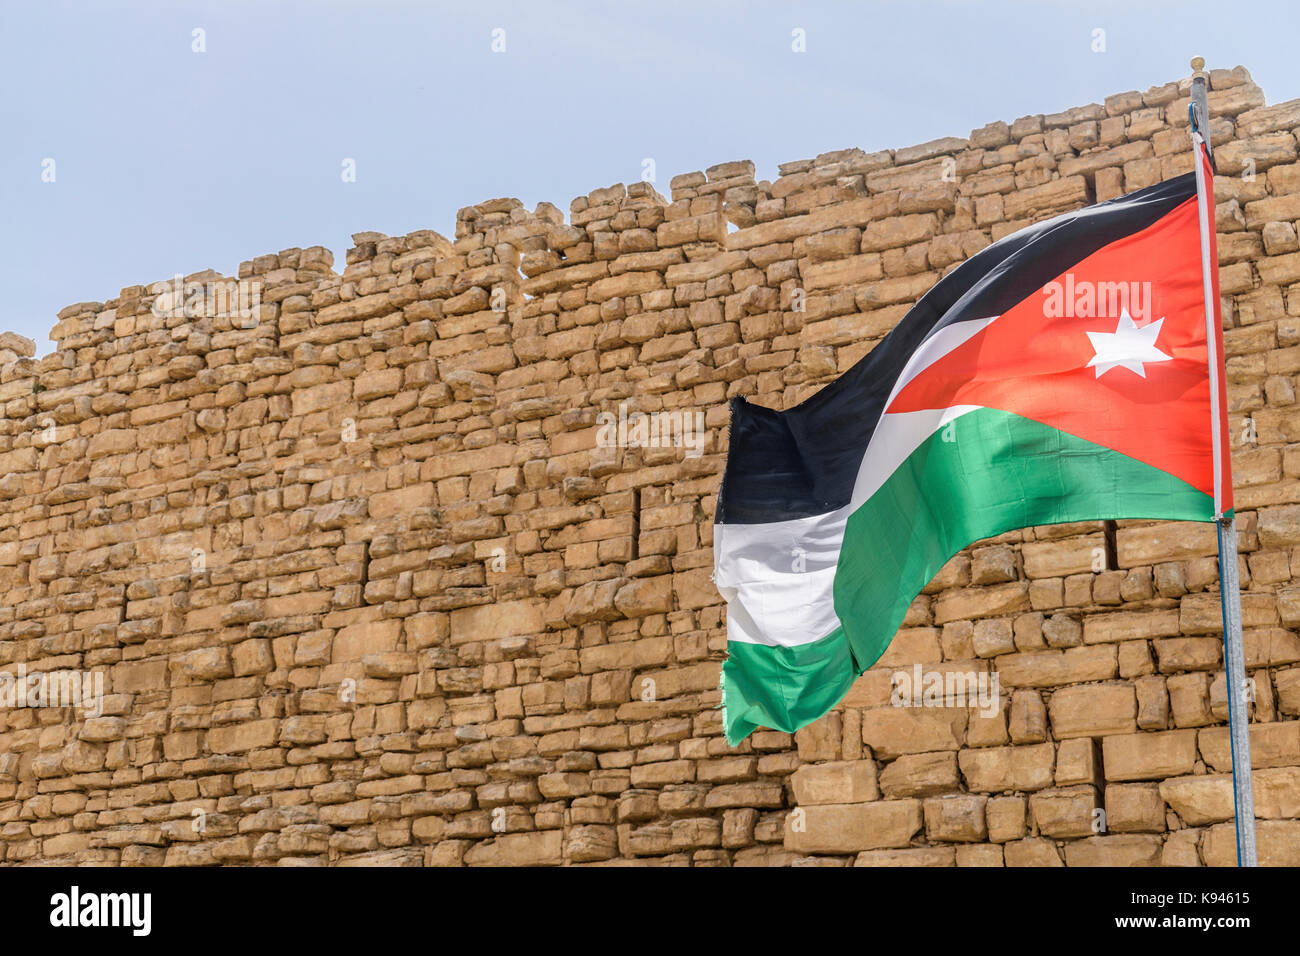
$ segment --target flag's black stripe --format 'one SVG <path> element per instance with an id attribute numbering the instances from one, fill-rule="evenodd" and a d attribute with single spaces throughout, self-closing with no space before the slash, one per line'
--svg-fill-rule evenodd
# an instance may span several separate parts
<path id="1" fill-rule="evenodd" d="M 800 404 L 781 413 L 737 398 L 732 401 L 728 459 L 716 511 L 716 522 L 738 524 L 763 523 L 811 516 L 838 509 L 849 502 L 861 460 L 884 404 L 909 358 L 930 335 L 954 323 L 998 316 L 1103 246 L 1146 228 L 1195 195 L 1195 174 L 1188 174 L 1125 196 L 1057 217 L 1019 231 L 980 251 L 933 286 L 876 348 L 836 380 Z"/>

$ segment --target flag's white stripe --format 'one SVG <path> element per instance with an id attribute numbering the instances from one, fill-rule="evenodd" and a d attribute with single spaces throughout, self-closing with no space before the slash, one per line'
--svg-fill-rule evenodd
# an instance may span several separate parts
<path id="1" fill-rule="evenodd" d="M 811 642 L 827 635 L 840 626 L 830 597 L 848 511 L 847 507 L 825 514 L 779 522 L 756 524 L 714 525 L 715 582 L 727 603 L 728 640 L 790 647 Z"/>
<path id="2" fill-rule="evenodd" d="M 983 407 L 974 405 L 956 405 L 945 409 L 934 409 L 886 415 L 878 425 L 860 469 L 849 508 L 850 514 L 874 495 L 913 451 L 932 435 L 960 417 Z"/>
<path id="3" fill-rule="evenodd" d="M 978 406 L 955 407 L 881 416 L 862 461 L 850 504 L 834 511 L 805 518 L 758 524 L 718 524 L 714 526 L 715 582 L 728 604 L 728 640 L 786 647 L 810 643 L 828 635 L 840 625 L 833 608 L 833 581 L 848 517 L 873 494 L 917 447 L 938 429 Z M 927 340 L 908 361 L 884 407 L 888 407 L 902 388 L 922 371 L 995 320 L 991 318 L 946 327 Z"/>
<path id="4" fill-rule="evenodd" d="M 730 588 L 718 586 L 727 601 L 728 640 L 769 646 L 792 647 L 813 642 L 832 633 L 840 625 L 833 604 L 833 585 L 835 569 L 834 565 L 824 569 L 797 574 L 772 572 L 769 577 L 746 582 Z"/>

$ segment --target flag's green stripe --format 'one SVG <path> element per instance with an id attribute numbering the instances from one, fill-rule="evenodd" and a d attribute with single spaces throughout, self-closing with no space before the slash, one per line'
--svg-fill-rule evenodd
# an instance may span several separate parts
<path id="1" fill-rule="evenodd" d="M 888 646 L 915 596 L 953 555 L 973 542 L 1027 526 L 1107 519 L 1214 520 L 1213 498 L 1170 474 L 1115 451 L 1014 414 L 982 408 L 962 416 L 929 437 L 849 519 L 834 584 L 835 607 L 854 656 L 863 669 L 874 663 Z"/>
<path id="2" fill-rule="evenodd" d="M 760 726 L 792 732 L 824 715 L 840 701 L 858 674 L 874 663 L 888 646 L 916 595 L 951 557 L 973 542 L 1027 526 L 1106 519 L 1214 520 L 1212 499 L 1176 477 L 1114 451 L 1010 413 L 981 409 L 962 416 L 927 439 L 849 519 L 834 585 L 835 606 L 842 628 L 812 643 L 786 648 L 730 641 L 723 671 L 726 737 L 734 745 Z"/>
<path id="3" fill-rule="evenodd" d="M 727 740 L 733 747 L 760 726 L 791 733 L 827 713 L 841 700 L 860 672 L 854 663 L 842 631 L 837 629 L 829 635 L 810 643 L 787 648 L 733 641 L 728 643 L 729 656 L 723 667 L 724 721 Z"/>

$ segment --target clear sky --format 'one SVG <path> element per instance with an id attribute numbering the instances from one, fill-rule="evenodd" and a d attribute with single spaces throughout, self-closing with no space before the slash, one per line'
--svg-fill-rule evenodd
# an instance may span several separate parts
<path id="1" fill-rule="evenodd" d="M 1293 0 L 1209 2 L 938 2 L 934 0 L 668 0 L 409 2 L 317 0 L 86 0 L 2 0 L 0 12 L 0 220 L 2 228 L 0 327 L 30 336 L 44 355 L 57 310 L 76 301 L 113 299 L 121 288 L 209 268 L 232 275 L 241 260 L 293 246 L 325 245 L 340 269 L 353 232 L 373 230 L 393 235 L 431 227 L 451 237 L 457 208 L 503 195 L 567 209 L 571 198 L 612 183 L 637 181 L 651 158 L 661 193 L 674 175 L 730 160 L 753 159 L 760 179 L 775 178 L 777 164 L 833 149 L 902 147 L 1028 114 L 1056 111 L 1186 76 L 1190 55 L 1203 54 L 1212 68 L 1246 64 L 1272 104 L 1300 96 L 1300 5 Z M 355 161 L 355 182 L 343 182 L 343 163 Z"/>

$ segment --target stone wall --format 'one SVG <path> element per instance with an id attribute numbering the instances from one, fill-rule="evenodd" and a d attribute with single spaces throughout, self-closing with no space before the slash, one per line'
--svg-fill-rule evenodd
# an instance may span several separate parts
<path id="1" fill-rule="evenodd" d="M 610 862 L 694 864 L 1231 864 L 1233 828 L 1214 542 L 1208 526 L 1122 522 L 1029 529 L 979 544 L 952 561 L 917 600 L 893 646 L 832 714 L 796 735 L 760 731 L 734 750 L 722 738 L 717 680 L 726 644 L 724 608 L 711 582 L 711 517 L 726 447 L 727 398 L 739 394 L 781 408 L 803 399 L 861 358 L 947 269 L 1018 227 L 1191 170 L 1185 88 L 1173 83 L 1055 114 L 994 123 L 960 137 L 875 154 L 849 149 L 781 166 L 779 179 L 755 183 L 753 163 L 734 161 L 672 179 L 670 202 L 645 183 L 600 189 L 561 210 L 503 198 L 460 210 L 455 236 L 358 234 L 340 274 L 325 248 L 291 249 L 241 263 L 238 274 L 261 298 L 247 316 L 211 294 L 184 309 L 170 291 L 141 286 L 60 312 L 54 353 L 37 361 L 19 337 L 0 337 L 0 671 L 69 672 L 105 681 L 101 714 L 53 706 L 0 709 L 0 862 L 135 864 L 544 864 Z M 1273 107 L 1241 68 L 1211 75 L 1220 249 L 1249 672 L 1255 681 L 1253 738 L 1262 861 L 1300 864 L 1300 456 L 1299 100 Z M 890 707 L 890 673 L 910 666 L 999 675 L 999 711 Z M 701 413 L 704 447 L 606 447 L 598 413 Z"/>

